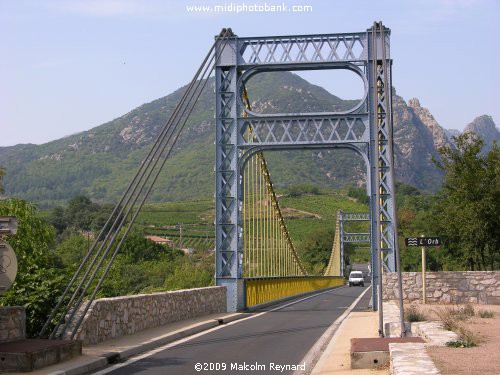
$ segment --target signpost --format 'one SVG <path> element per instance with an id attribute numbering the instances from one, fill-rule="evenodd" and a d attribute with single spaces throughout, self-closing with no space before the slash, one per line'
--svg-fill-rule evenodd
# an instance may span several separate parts
<path id="1" fill-rule="evenodd" d="M 3 240 L 3 236 L 14 235 L 17 233 L 17 218 L 13 216 L 0 216 L 0 295 L 6 292 L 13 283 L 17 274 L 17 258 L 11 246 L 7 242 Z"/>
<path id="2" fill-rule="evenodd" d="M 422 295 L 423 304 L 426 304 L 426 246 L 441 246 L 442 242 L 440 237 L 424 237 L 423 235 L 420 237 L 413 237 L 405 238 L 405 243 L 407 247 L 416 247 L 421 246 L 422 256 L 422 291 L 423 297 Z"/>

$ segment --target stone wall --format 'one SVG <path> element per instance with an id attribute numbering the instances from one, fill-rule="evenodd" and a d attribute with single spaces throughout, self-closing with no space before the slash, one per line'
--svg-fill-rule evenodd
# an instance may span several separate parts
<path id="1" fill-rule="evenodd" d="M 0 307 L 0 342 L 4 342 L 13 341 L 17 340 L 24 339 L 26 334 L 26 315 L 24 307 L 14 306 L 16 307 Z"/>
<path id="2" fill-rule="evenodd" d="M 209 314 L 226 312 L 226 287 L 208 287 L 142 295 L 138 295 L 99 299 L 95 300 L 87 313 L 77 334 L 76 338 L 82 340 L 84 344 L 93 344 L 121 336 L 128 335 L 149 328 L 157 327 L 174 322 Z"/>
<path id="3" fill-rule="evenodd" d="M 454 272 L 426 272 L 426 299 L 428 303 L 459 303 L 500 304 L 500 271 L 471 271 L 461 272 L 458 271 Z M 420 272 L 403 272 L 403 300 L 410 301 L 422 300 L 422 278 Z M 390 300 L 398 298 L 397 278 L 397 273 L 385 273 L 383 279 L 383 300 Z"/>

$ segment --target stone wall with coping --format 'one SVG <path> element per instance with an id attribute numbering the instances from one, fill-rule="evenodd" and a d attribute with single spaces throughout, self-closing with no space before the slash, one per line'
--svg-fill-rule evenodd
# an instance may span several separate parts
<path id="1" fill-rule="evenodd" d="M 209 314 L 226 312 L 226 287 L 207 287 L 158 293 L 108 298 L 98 299 L 93 302 L 84 319 L 77 333 L 76 338 L 83 341 L 83 345 L 94 344 L 118 337 L 135 333 L 150 328 L 161 326 L 166 324 Z"/>
<path id="2" fill-rule="evenodd" d="M 426 299 L 428 303 L 462 304 L 464 303 L 493 304 L 500 304 L 500 271 L 452 271 L 448 272 L 426 272 Z M 410 302 L 418 300 L 422 301 L 422 277 L 421 272 L 403 272 L 403 299 Z M 397 273 L 385 273 L 383 277 L 383 300 L 390 300 L 397 299 L 399 296 L 397 285 Z"/>
<path id="3" fill-rule="evenodd" d="M 26 313 L 24 307 L 15 306 L 13 307 L 0 307 L 0 342 L 6 342 L 18 340 L 25 339 L 26 333 Z"/>

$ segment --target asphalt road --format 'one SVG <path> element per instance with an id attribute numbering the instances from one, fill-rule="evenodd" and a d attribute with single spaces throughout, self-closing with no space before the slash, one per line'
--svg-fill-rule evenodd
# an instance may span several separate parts
<path id="1" fill-rule="evenodd" d="M 234 322 L 197 337 L 160 351 L 136 361 L 130 361 L 123 366 L 115 368 L 107 374 L 120 375 L 139 374 L 143 375 L 238 374 L 293 374 L 292 370 L 281 371 L 280 365 L 297 365 L 326 330 L 354 301 L 368 287 L 340 287 L 291 305 L 289 301 L 276 310 L 276 306 L 268 308 L 264 314 L 244 320 Z M 366 293 L 356 306 L 356 310 L 367 309 L 370 293 Z M 197 363 L 201 367 L 201 371 L 196 370 Z"/>

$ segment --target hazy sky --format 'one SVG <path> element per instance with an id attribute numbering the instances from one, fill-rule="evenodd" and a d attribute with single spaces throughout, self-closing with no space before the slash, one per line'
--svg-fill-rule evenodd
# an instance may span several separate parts
<path id="1" fill-rule="evenodd" d="M 187 11 L 186 5 L 262 4 L 266 1 L 140 0 L 0 0 L 0 147 L 22 143 L 42 143 L 94 127 L 124 114 L 142 104 L 166 95 L 189 81 L 221 28 L 230 27 L 240 36 L 351 32 L 364 31 L 378 19 L 392 29 L 391 50 L 393 61 L 393 83 L 398 93 L 406 100 L 415 97 L 433 113 L 439 123 L 446 128 L 461 129 L 479 115 L 490 114 L 500 126 L 500 81 L 498 72 L 500 65 L 500 0 L 414 0 L 410 1 L 284 0 L 286 5 L 311 5 L 312 12 L 262 13 L 195 13 Z M 332 75 L 308 76 L 316 83 L 333 90 Z M 345 86 L 339 96 L 354 99 L 359 91 Z M 282 1 L 267 0 L 267 5 L 280 5 Z M 349 81 L 340 76 L 340 83 L 344 85 Z"/>

